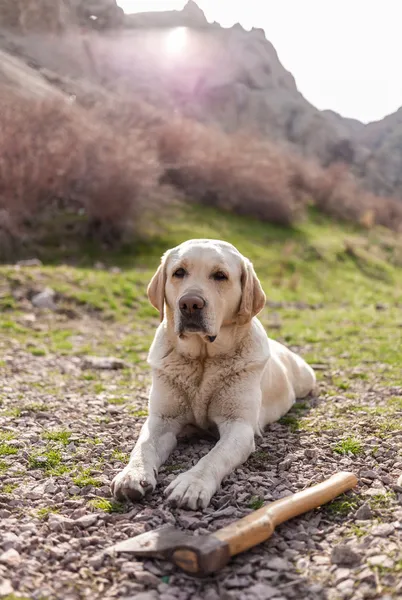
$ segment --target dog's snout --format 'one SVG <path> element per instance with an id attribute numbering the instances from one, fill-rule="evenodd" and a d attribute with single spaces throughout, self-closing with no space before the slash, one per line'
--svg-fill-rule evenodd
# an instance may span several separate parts
<path id="1" fill-rule="evenodd" d="M 200 313 L 200 312 L 205 306 L 205 301 L 202 297 L 195 294 L 185 294 L 180 298 L 179 302 L 179 306 L 181 313 L 185 316 L 195 315 Z"/>

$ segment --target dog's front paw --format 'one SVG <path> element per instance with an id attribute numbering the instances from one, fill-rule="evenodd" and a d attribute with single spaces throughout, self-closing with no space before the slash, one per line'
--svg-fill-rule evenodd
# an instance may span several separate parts
<path id="1" fill-rule="evenodd" d="M 127 465 L 123 470 L 116 475 L 111 484 L 111 490 L 114 497 L 119 501 L 123 501 L 127 500 L 136 501 L 140 500 L 148 493 L 152 492 L 156 485 L 156 480 L 155 475 L 147 472 L 142 468 L 138 468 L 134 466 Z"/>
<path id="2" fill-rule="evenodd" d="M 206 508 L 209 504 L 212 497 L 216 490 L 216 486 L 208 476 L 204 476 L 200 473 L 198 474 L 190 472 L 181 473 L 166 489 L 165 493 L 168 497 L 169 503 L 173 505 L 194 510 L 201 508 Z"/>

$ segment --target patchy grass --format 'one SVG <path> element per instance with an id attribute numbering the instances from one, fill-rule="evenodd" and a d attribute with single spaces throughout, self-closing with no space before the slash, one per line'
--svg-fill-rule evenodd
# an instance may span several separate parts
<path id="1" fill-rule="evenodd" d="M 0 443 L 0 456 L 9 456 L 14 455 L 18 453 L 18 449 L 15 447 L 9 444 L 5 443 Z"/>
<path id="2" fill-rule="evenodd" d="M 95 509 L 100 510 L 104 512 L 111 513 L 121 513 L 125 512 L 125 508 L 123 504 L 119 503 L 120 502 L 111 501 L 105 498 L 98 498 L 89 500 L 88 505 Z"/>
<path id="3" fill-rule="evenodd" d="M 260 509 L 264 504 L 264 499 L 258 496 L 252 496 L 250 500 L 248 505 L 250 509 L 256 510 Z"/>
<path id="4" fill-rule="evenodd" d="M 111 455 L 113 459 L 117 460 L 123 463 L 127 463 L 129 459 L 130 456 L 129 453 L 122 452 L 118 450 L 114 450 Z"/>
<path id="5" fill-rule="evenodd" d="M 140 418 L 143 417 L 147 417 L 148 415 L 148 410 L 144 409 L 130 409 L 129 411 L 132 416 Z"/>
<path id="6" fill-rule="evenodd" d="M 42 434 L 43 438 L 49 441 L 59 442 L 63 444 L 63 445 L 67 445 L 69 442 L 72 432 L 67 430 L 61 430 L 57 431 L 47 431 Z"/>
<path id="7" fill-rule="evenodd" d="M 14 483 L 16 484 L 5 484 L 1 489 L 2 493 L 7 494 L 11 494 L 18 488 L 18 484 Z"/>
<path id="8" fill-rule="evenodd" d="M 91 476 L 92 470 L 91 468 L 81 468 L 78 474 L 73 477 L 73 483 L 79 487 L 93 486 L 91 487 L 101 487 L 102 483 L 98 478 Z"/>
<path id="9" fill-rule="evenodd" d="M 32 453 L 29 457 L 29 468 L 34 469 L 51 469 L 59 466 L 61 462 L 61 453 L 58 449 L 50 448 L 42 452 Z"/>
<path id="10" fill-rule="evenodd" d="M 357 439 L 353 437 L 347 437 L 336 444 L 334 448 L 334 452 L 338 454 L 345 455 L 349 454 L 356 455 L 360 454 L 363 450 L 363 446 L 361 442 Z"/>
<path id="11" fill-rule="evenodd" d="M 353 498 L 346 496 L 341 496 L 330 503 L 326 505 L 325 509 L 330 515 L 342 517 L 348 515 L 354 511 L 358 507 L 357 501 Z"/>
<path id="12" fill-rule="evenodd" d="M 56 507 L 50 506 L 46 506 L 48 507 L 43 507 L 36 510 L 36 516 L 41 520 L 46 520 L 50 514 L 57 514 L 61 511 Z"/>

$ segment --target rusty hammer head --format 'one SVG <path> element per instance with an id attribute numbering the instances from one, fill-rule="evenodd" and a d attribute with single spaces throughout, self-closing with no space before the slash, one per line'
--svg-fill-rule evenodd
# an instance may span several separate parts
<path id="1" fill-rule="evenodd" d="M 230 556 L 228 544 L 220 540 L 212 534 L 200 536 L 187 534 L 169 526 L 145 533 L 119 543 L 109 549 L 110 554 L 115 552 L 119 553 L 123 552 L 132 553 L 137 556 L 163 558 L 171 561 L 184 570 L 195 575 L 206 575 L 222 568 L 228 563 Z"/>

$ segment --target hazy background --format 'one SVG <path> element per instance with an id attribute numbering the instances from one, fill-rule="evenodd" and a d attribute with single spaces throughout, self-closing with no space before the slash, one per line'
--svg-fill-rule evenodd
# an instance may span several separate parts
<path id="1" fill-rule="evenodd" d="M 234 2 L 230 0 L 199 0 L 198 4 L 205 12 L 207 19 L 228 27 L 239 21 L 245 28 L 262 27 L 278 52 L 281 62 L 295 77 L 299 89 L 307 99 L 320 109 L 332 109 L 344 116 L 367 122 L 380 119 L 399 108 L 402 103 L 402 79 L 399 74 L 402 51 L 402 37 L 400 33 L 402 18 L 402 4 L 394 0 L 385 0 L 371 3 L 363 0 L 346 1 L 296 0 Z M 119 0 L 119 4 L 127 12 L 180 9 L 184 6 L 185 0 Z"/>

